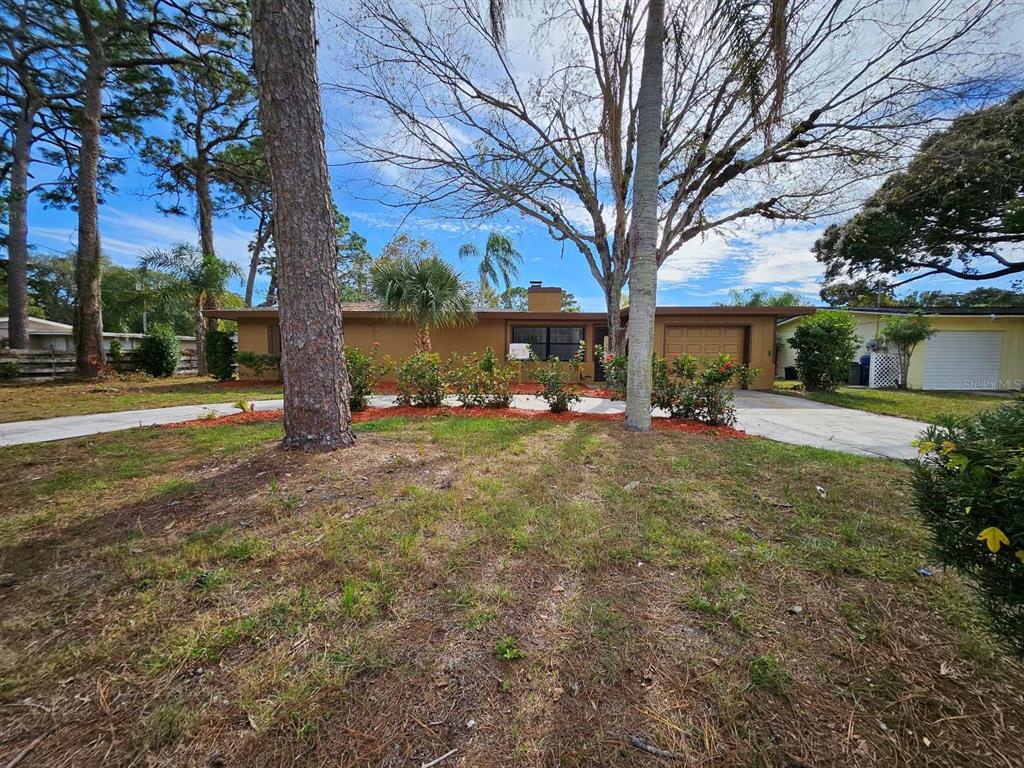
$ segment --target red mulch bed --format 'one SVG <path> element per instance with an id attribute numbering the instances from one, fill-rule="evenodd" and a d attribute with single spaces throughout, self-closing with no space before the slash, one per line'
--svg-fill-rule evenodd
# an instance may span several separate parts
<path id="1" fill-rule="evenodd" d="M 271 385 L 275 383 L 271 381 L 249 380 L 232 380 L 220 382 L 223 387 L 232 389 Z M 584 385 L 580 385 L 580 391 L 582 396 L 610 399 L 615 399 L 615 393 L 607 389 Z M 541 385 L 534 383 L 512 383 L 511 388 L 512 394 L 540 394 Z M 374 388 L 374 394 L 392 394 L 396 392 L 395 382 L 379 382 Z"/>
<path id="2" fill-rule="evenodd" d="M 393 417 L 419 418 L 437 416 L 499 417 L 529 419 L 539 419 L 558 422 L 593 421 L 623 422 L 623 414 L 595 414 L 570 411 L 557 414 L 547 411 L 536 411 L 512 408 L 500 409 L 449 407 L 428 408 L 409 406 L 398 406 L 385 408 L 369 407 L 363 411 L 353 413 L 353 422 L 364 422 Z M 167 428 L 214 426 L 226 424 L 244 424 L 277 421 L 283 418 L 283 410 L 264 410 L 243 412 L 210 419 L 206 418 L 163 425 Z M 747 438 L 748 434 L 730 427 L 708 425 L 697 422 L 659 417 L 652 417 L 652 423 L 655 429 L 690 433 L 715 435 L 720 437 Z"/>

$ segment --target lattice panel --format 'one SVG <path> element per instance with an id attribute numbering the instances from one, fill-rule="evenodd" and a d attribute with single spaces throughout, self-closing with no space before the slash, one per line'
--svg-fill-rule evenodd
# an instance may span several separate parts
<path id="1" fill-rule="evenodd" d="M 900 375 L 900 367 L 896 355 L 877 353 L 871 353 L 869 387 L 874 388 L 889 388 L 898 386 Z"/>

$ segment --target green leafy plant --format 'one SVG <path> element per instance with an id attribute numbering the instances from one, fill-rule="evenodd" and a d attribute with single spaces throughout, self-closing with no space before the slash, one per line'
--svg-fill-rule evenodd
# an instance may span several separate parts
<path id="1" fill-rule="evenodd" d="M 16 378 L 19 374 L 19 365 L 17 360 L 7 360 L 0 363 L 0 379 L 5 380 L 11 380 Z"/>
<path id="2" fill-rule="evenodd" d="M 241 412 L 254 411 L 254 404 L 246 398 L 242 397 L 237 400 L 233 405 L 233 407 L 238 408 Z"/>
<path id="3" fill-rule="evenodd" d="M 930 321 L 921 311 L 908 315 L 896 315 L 888 317 L 882 329 L 881 337 L 885 344 L 895 351 L 900 368 L 900 377 L 897 387 L 903 389 L 907 389 L 907 378 L 911 357 L 916 346 L 937 333 L 931 327 Z"/>
<path id="4" fill-rule="evenodd" d="M 110 360 L 114 363 L 120 363 L 123 359 L 123 346 L 120 340 L 116 339 L 112 339 L 110 346 Z"/>
<path id="5" fill-rule="evenodd" d="M 573 358 L 567 363 L 554 357 L 542 362 L 531 349 L 530 358 L 532 364 L 530 374 L 531 379 L 541 386 L 540 396 L 548 403 L 551 412 L 560 413 L 568 411 L 572 403 L 581 401 L 580 389 L 570 378 L 578 378 L 581 372 L 585 351 L 585 344 L 582 340 Z"/>
<path id="6" fill-rule="evenodd" d="M 807 391 L 832 391 L 847 379 L 849 362 L 854 359 L 860 339 L 856 334 L 856 320 L 850 312 L 841 310 L 820 310 L 801 322 L 787 343 L 796 351 L 796 365 L 801 381 Z"/>
<path id="7" fill-rule="evenodd" d="M 236 346 L 233 340 L 228 333 L 221 331 L 208 331 L 206 338 L 206 350 L 207 370 L 215 379 L 223 381 L 233 378 L 234 374 Z"/>
<path id="8" fill-rule="evenodd" d="M 445 376 L 449 389 L 465 407 L 507 408 L 512 400 L 511 383 L 515 373 L 515 367 L 501 363 L 492 348 L 488 346 L 480 357 L 474 353 L 464 357 L 454 352 L 446 367 Z"/>
<path id="9" fill-rule="evenodd" d="M 405 358 L 398 365 L 396 386 L 399 404 L 423 407 L 435 407 L 441 405 L 446 392 L 445 384 L 441 368 L 441 360 L 438 354 L 420 351 Z"/>
<path id="10" fill-rule="evenodd" d="M 498 659 L 504 661 L 509 662 L 524 657 L 524 652 L 518 647 L 516 639 L 510 636 L 506 636 L 498 640 L 495 647 L 495 653 Z"/>
<path id="11" fill-rule="evenodd" d="M 1024 398 L 970 417 L 944 417 L 925 431 L 917 443 L 920 454 L 914 469 L 914 486 L 917 508 L 931 534 L 932 549 L 942 562 L 963 572 L 971 579 L 993 629 L 1018 656 L 1024 658 Z"/>
<path id="12" fill-rule="evenodd" d="M 748 386 L 761 371 L 736 362 L 730 355 L 720 354 L 714 358 L 702 360 L 686 353 L 669 361 L 656 356 L 653 361 L 652 380 L 652 406 L 667 411 L 672 418 L 688 419 L 719 426 L 724 425 L 731 426 L 736 420 L 733 392 L 727 388 L 731 385 Z"/>
<path id="13" fill-rule="evenodd" d="M 375 387 L 383 377 L 393 369 L 393 364 L 389 356 L 379 357 L 379 342 L 374 342 L 372 352 L 368 355 L 355 347 L 345 347 L 346 364 L 351 389 L 349 401 L 350 409 L 355 412 L 365 410 Z"/>
<path id="14" fill-rule="evenodd" d="M 624 400 L 626 396 L 628 364 L 628 358 L 626 354 L 613 355 L 610 351 L 606 351 L 602 345 L 595 345 L 595 359 L 601 359 L 604 369 L 606 387 L 614 393 L 614 398 L 618 400 Z"/>
<path id="15" fill-rule="evenodd" d="M 158 326 L 148 335 L 143 338 L 135 354 L 134 359 L 141 370 L 153 377 L 167 377 L 173 375 L 177 369 L 181 355 L 179 341 L 171 328 L 166 326 Z"/>
<path id="16" fill-rule="evenodd" d="M 750 662 L 748 668 L 751 684 L 756 687 L 765 689 L 782 695 L 788 678 L 772 656 L 762 655 L 753 658 Z"/>
<path id="17" fill-rule="evenodd" d="M 278 354 L 263 354 L 246 351 L 239 351 L 236 356 L 238 365 L 247 368 L 257 379 L 262 378 L 267 371 L 274 368 L 280 369 L 281 356 Z"/>

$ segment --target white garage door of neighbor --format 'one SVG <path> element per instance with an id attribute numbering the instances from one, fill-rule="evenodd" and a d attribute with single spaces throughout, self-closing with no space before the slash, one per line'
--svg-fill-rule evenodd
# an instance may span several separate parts
<path id="1" fill-rule="evenodd" d="M 924 366 L 923 390 L 974 390 L 998 389 L 1002 348 L 1002 332 L 976 331 L 944 331 L 938 333 L 926 342 Z"/>

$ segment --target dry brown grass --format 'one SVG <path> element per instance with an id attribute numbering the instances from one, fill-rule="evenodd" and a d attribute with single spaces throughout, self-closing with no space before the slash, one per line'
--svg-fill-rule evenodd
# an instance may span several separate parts
<path id="1" fill-rule="evenodd" d="M 967 590 L 952 576 L 921 577 L 923 532 L 912 518 L 902 465 L 762 442 L 670 433 L 631 435 L 614 424 L 444 417 L 423 421 L 388 420 L 363 427 L 356 449 L 325 456 L 283 454 L 275 448 L 276 423 L 172 430 L 155 429 L 0 452 L 6 471 L 0 482 L 0 571 L 12 574 L 0 590 L 0 765 L 44 734 L 21 766 L 163 765 L 417 765 L 457 749 L 440 767 L 503 765 L 653 765 L 658 759 L 628 744 L 631 734 L 679 755 L 687 766 L 770 766 L 1017 765 L 1024 746 L 1024 673 L 990 644 Z M 523 654 L 510 662 L 498 658 L 498 642 Z"/>

